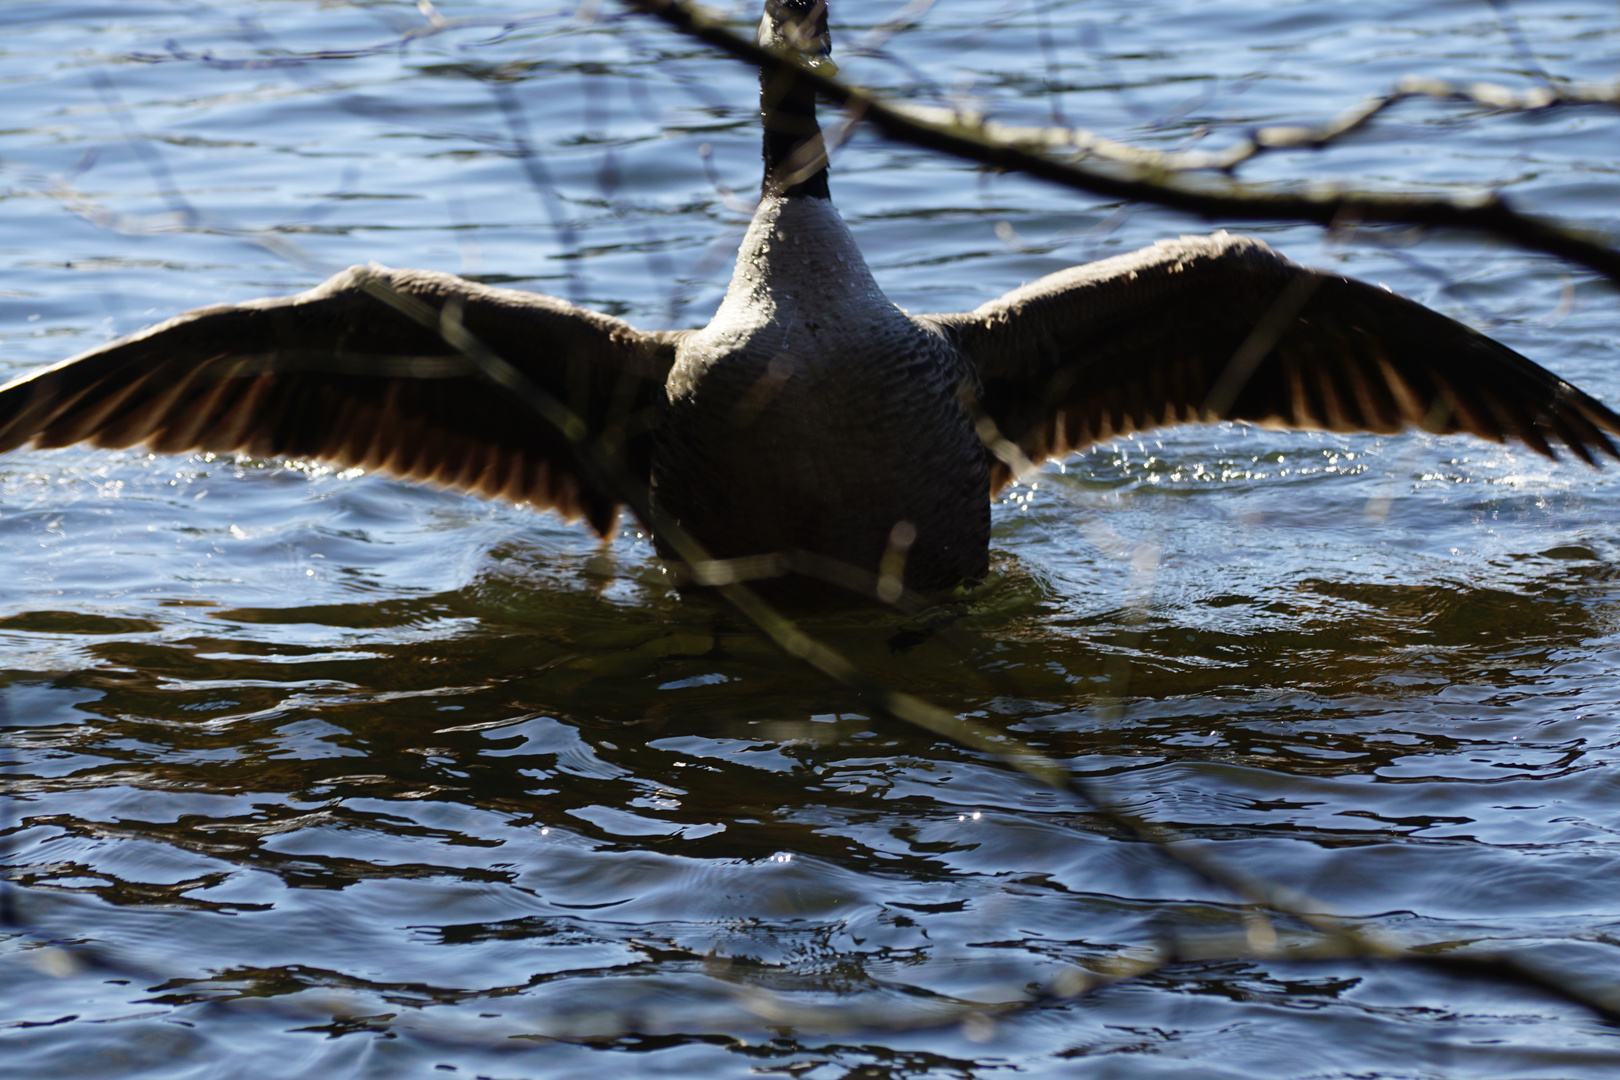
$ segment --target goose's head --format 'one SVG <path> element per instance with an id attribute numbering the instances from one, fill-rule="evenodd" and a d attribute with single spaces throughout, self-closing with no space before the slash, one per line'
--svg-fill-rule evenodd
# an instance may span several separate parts
<path id="1" fill-rule="evenodd" d="M 764 132 L 764 194 L 828 198 L 826 150 L 815 112 L 815 90 L 791 69 L 772 71 L 761 69 L 761 119 Z M 772 52 L 798 57 L 804 67 L 829 75 L 834 69 L 830 59 L 831 43 L 825 0 L 767 0 L 758 35 L 759 44 Z"/>
<path id="2" fill-rule="evenodd" d="M 807 58 L 811 65 L 821 71 L 818 61 L 825 61 L 832 53 L 826 0 L 766 0 L 763 17 L 758 32 L 758 42 L 761 47 L 777 52 L 796 52 Z"/>

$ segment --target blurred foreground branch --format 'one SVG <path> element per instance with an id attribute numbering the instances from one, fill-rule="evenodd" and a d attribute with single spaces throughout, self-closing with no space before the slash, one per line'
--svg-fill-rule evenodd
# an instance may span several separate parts
<path id="1" fill-rule="evenodd" d="M 1250 960 L 1406 962 L 1466 977 L 1492 978 L 1536 988 L 1620 1024 L 1620 1004 L 1562 981 L 1510 954 L 1485 952 L 1438 954 L 1406 947 L 1361 920 L 1336 915 L 1310 896 L 1244 872 L 1214 857 L 1211 849 L 1133 812 L 1034 747 L 1005 732 L 975 723 L 916 696 L 892 689 L 780 613 L 736 573 L 735 560 L 715 560 L 677 523 L 662 521 L 664 540 L 684 563 L 779 648 L 862 698 L 882 713 L 972 749 L 1052 789 L 1066 793 L 1239 900 L 1242 931 L 1231 954 Z M 364 286 L 377 300 L 440 334 L 446 343 L 477 366 L 485 378 L 514 394 L 539 416 L 569 437 L 577 453 L 616 485 L 619 494 L 645 521 L 655 520 L 648 487 L 628 472 L 615 446 L 586 434 L 586 423 L 468 329 L 453 304 L 440 312 L 376 277 Z M 1077 970 L 1019 1001 L 991 1008 L 1003 1012 L 1071 997 L 1102 985 L 1140 977 L 1173 964 L 1207 961 L 1228 951 L 1208 937 L 1167 941 L 1151 959 L 1112 958 L 1105 970 L 1095 975 Z M 1279 917 L 1311 931 L 1304 935 L 1276 922 Z M 800 570 L 828 574 L 834 567 L 801 565 Z M 764 567 L 768 576 L 789 566 Z M 905 596 L 906 607 L 921 598 Z M 980 1011 L 969 1005 L 961 1013 Z"/>
<path id="2" fill-rule="evenodd" d="M 1528 250 L 1554 255 L 1593 270 L 1620 286 L 1620 251 L 1599 234 L 1517 211 L 1494 190 L 1440 197 L 1372 192 L 1337 184 L 1316 183 L 1294 187 L 1242 183 L 1230 177 L 1230 168 L 1268 149 L 1322 147 L 1359 128 L 1399 101 L 1418 96 L 1468 100 L 1501 108 L 1538 109 L 1557 104 L 1620 104 L 1620 89 L 1540 89 L 1520 94 L 1493 86 L 1456 87 L 1438 80 L 1416 80 L 1319 128 L 1271 127 L 1258 132 L 1223 155 L 1178 155 L 1144 150 L 1077 130 L 1009 128 L 947 109 L 920 109 L 883 103 L 870 92 L 803 67 L 795 59 L 776 54 L 733 32 L 719 15 L 684 0 L 625 0 L 629 5 L 736 58 L 774 72 L 795 68 L 798 76 L 858 120 L 867 121 L 891 139 L 1111 198 L 1152 203 L 1212 220 L 1307 222 L 1333 227 L 1380 224 L 1456 229 L 1500 237 Z M 1060 160 L 1050 155 L 1056 149 L 1079 150 L 1104 161 L 1087 163 Z M 1229 174 L 1221 178 L 1204 175 L 1209 169 Z"/>
<path id="3" fill-rule="evenodd" d="M 845 108 L 852 121 L 867 120 L 890 138 L 1105 196 L 1148 202 L 1210 218 L 1315 222 L 1325 226 L 1370 223 L 1456 228 L 1493 235 L 1588 267 L 1620 284 L 1620 251 L 1583 232 L 1520 213 L 1493 192 L 1447 198 L 1395 195 L 1318 185 L 1304 191 L 1241 183 L 1230 177 L 1237 164 L 1273 149 L 1323 147 L 1361 128 L 1401 101 L 1417 97 L 1467 101 L 1493 108 L 1535 110 L 1557 104 L 1620 104 L 1620 90 L 1564 90 L 1548 87 L 1522 93 L 1483 84 L 1461 87 L 1437 80 L 1407 79 L 1391 94 L 1349 111 L 1321 126 L 1263 128 L 1223 154 L 1170 154 L 1144 150 L 1069 128 L 1012 128 L 954 111 L 887 105 L 869 94 L 754 44 L 727 29 L 717 16 L 682 0 L 626 0 L 630 5 L 742 60 L 771 71 L 799 68 L 797 75 Z M 1131 812 L 1065 767 L 1003 732 L 991 731 L 914 696 L 890 689 L 776 612 L 739 581 L 721 586 L 724 598 L 784 650 L 892 716 L 981 752 L 1057 791 L 1065 792 L 1241 900 L 1243 931 L 1231 954 L 1249 959 L 1405 962 L 1464 977 L 1493 978 L 1536 988 L 1620 1023 L 1620 1005 L 1603 995 L 1584 991 L 1510 954 L 1483 951 L 1443 954 L 1406 947 L 1356 920 L 1335 915 L 1307 896 L 1224 864 L 1209 849 Z M 1176 964 L 1210 959 L 1212 941 L 1166 941 L 1153 959 L 1125 961 L 1095 975 L 1081 974 L 1004 1009 L 1060 998 Z M 1066 150 L 1104 159 L 1100 166 L 1056 160 L 1051 153 Z M 1304 938 L 1273 922 L 1279 917 L 1311 930 Z M 1224 179 L 1190 174 L 1224 173 Z"/>
<path id="4" fill-rule="evenodd" d="M 1241 162 L 1271 149 L 1322 147 L 1360 128 L 1402 99 L 1421 96 L 1466 100 L 1493 107 L 1531 110 L 1557 104 L 1616 104 L 1616 92 L 1578 99 L 1553 88 L 1514 94 L 1501 88 L 1457 87 L 1435 81 L 1417 81 L 1316 128 L 1265 127 L 1222 155 L 1163 154 L 1064 128 L 1009 128 L 956 112 L 887 106 L 866 92 L 807 71 L 802 77 L 892 138 L 1091 192 L 1163 205 L 1208 217 L 1314 221 L 1325 225 L 1370 222 L 1463 228 L 1507 238 L 1527 248 L 1565 257 L 1620 282 L 1620 252 L 1583 234 L 1514 211 L 1495 195 L 1444 199 L 1383 195 L 1324 188 L 1301 193 L 1186 174 L 1211 171 L 1228 174 Z M 667 538 L 687 563 L 778 646 L 889 714 L 980 752 L 1095 807 L 1099 813 L 1241 899 L 1242 933 L 1231 937 L 1204 935 L 1169 940 L 1146 962 L 1119 956 L 1092 977 L 1063 980 L 1002 1012 L 1069 996 L 1174 965 L 1231 957 L 1291 961 L 1387 961 L 1413 963 L 1463 977 L 1489 977 L 1532 986 L 1620 1022 L 1620 1008 L 1607 998 L 1581 991 L 1507 953 L 1426 951 L 1395 944 L 1364 921 L 1332 916 L 1313 900 L 1225 865 L 1209 847 L 1137 816 L 1092 784 L 1006 733 L 989 729 L 884 684 L 783 616 L 747 587 L 736 567 L 720 565 L 676 529 Z M 446 342 L 562 432 L 584 430 L 578 418 L 468 331 L 455 310 L 433 311 L 379 281 L 373 295 L 440 333 Z M 629 0 L 682 30 L 752 63 L 779 70 L 788 63 L 734 34 L 701 10 L 675 0 Z M 627 478 L 608 447 L 587 443 L 578 447 L 640 513 L 649 513 L 644 487 Z M 177 214 L 192 214 L 154 159 L 146 163 Z M 502 100 L 520 159 L 535 157 L 512 107 Z M 1055 160 L 1049 153 L 1078 150 L 1104 160 L 1112 171 Z M 11 890 L 0 885 L 0 919 L 13 921 Z M 1275 915 L 1307 925 L 1314 935 L 1274 925 Z M 538 168 L 529 168 L 529 183 L 544 192 L 550 185 Z M 425 1 L 420 7 L 434 28 L 443 20 Z"/>

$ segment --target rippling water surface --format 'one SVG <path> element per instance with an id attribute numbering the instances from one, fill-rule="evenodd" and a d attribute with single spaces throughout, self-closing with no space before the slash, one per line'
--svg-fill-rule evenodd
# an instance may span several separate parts
<path id="1" fill-rule="evenodd" d="M 628 530 L 603 552 L 583 528 L 525 510 L 299 464 L 72 449 L 0 458 L 0 660 L 8 773 L 0 834 L 11 883 L 0 941 L 0 1054 L 18 1077 L 543 1076 L 1608 1077 L 1620 1062 L 1620 1037 L 1583 1009 L 1525 985 L 1392 964 L 1245 960 L 1234 899 L 1096 813 L 939 738 L 899 726 L 780 654 L 725 609 L 657 586 L 650 544 Z M 1262 433 L 1230 427 L 1176 430 L 1099 447 L 1010 492 L 995 510 L 994 581 L 968 603 L 918 623 L 872 613 L 815 616 L 805 626 L 884 682 L 1036 747 L 1212 857 L 1436 953 L 1505 950 L 1561 981 L 1620 998 L 1618 470 L 1600 472 L 1474 441 Z M 437 26 L 410 4 L 8 2 L 0 14 L 0 378 L 64 357 L 192 306 L 297 290 L 354 261 L 429 267 L 563 295 L 654 327 L 703 323 L 722 294 L 758 173 L 753 73 L 606 4 L 442 3 Z M 904 98 L 971 100 L 1006 120 L 1070 122 L 1153 145 L 1222 147 L 1253 123 L 1321 119 L 1412 72 L 1530 87 L 1541 69 L 1579 81 L 1620 76 L 1620 11 L 1611 3 L 982 2 L 943 0 L 882 42 L 869 32 L 903 5 L 843 2 L 833 14 L 845 74 Z M 963 310 L 1049 270 L 1211 225 L 981 172 L 862 132 L 835 158 L 834 194 L 893 298 L 910 310 Z M 1415 102 L 1336 150 L 1265 157 L 1244 174 L 1440 192 L 1503 183 L 1524 206 L 1613 232 L 1620 112 L 1593 108 L 1520 116 Z M 1379 281 L 1478 325 L 1614 404 L 1620 401 L 1620 304 L 1584 271 L 1476 238 L 1249 227 L 1300 259 Z M 1171 938 L 1204 955 L 1074 997 L 1077 971 L 1120 972 Z"/>

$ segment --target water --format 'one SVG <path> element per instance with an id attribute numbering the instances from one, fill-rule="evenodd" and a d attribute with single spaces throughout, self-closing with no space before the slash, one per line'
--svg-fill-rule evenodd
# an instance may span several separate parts
<path id="1" fill-rule="evenodd" d="M 1389 963 L 1247 960 L 1233 899 L 1093 811 L 937 738 L 899 726 L 780 654 L 731 614 L 650 585 L 651 545 L 626 529 L 604 554 L 583 528 L 542 514 L 313 466 L 69 449 L 0 458 L 0 663 L 10 766 L 3 830 L 14 920 L 0 940 L 0 1051 L 16 1076 L 677 1076 L 1602 1077 L 1620 1064 L 1620 1039 L 1589 1012 L 1522 984 Z M 1135 813 L 1174 829 L 1230 865 L 1440 954 L 1496 949 L 1612 1000 L 1620 916 L 1616 473 L 1464 440 L 1277 434 L 1225 427 L 1168 431 L 1097 448 L 1008 493 L 995 510 L 994 582 L 942 636 L 871 613 L 817 616 L 805 625 L 885 683 L 1039 748 Z M 752 73 L 639 19 L 578 20 L 573 4 L 444 4 L 438 32 L 409 4 L 9 4 L 0 10 L 0 375 L 51 362 L 192 306 L 297 290 L 354 261 L 428 267 L 565 295 L 651 327 L 702 323 L 722 293 L 758 170 Z M 833 23 L 845 74 L 905 98 L 969 97 L 1011 122 L 1068 121 L 1159 147 L 1222 146 L 1253 123 L 1323 118 L 1412 72 L 1533 86 L 1535 65 L 1575 80 L 1615 79 L 1620 12 L 1607 3 L 1446 4 L 941 2 L 871 56 L 857 48 L 898 3 L 840 4 Z M 979 171 L 859 132 L 835 159 L 834 193 L 889 293 L 909 310 L 962 310 L 1050 270 L 1211 225 Z M 1617 112 L 1595 108 L 1522 116 L 1412 102 L 1341 148 L 1261 158 L 1243 174 L 1447 192 L 1502 182 L 1522 207 L 1612 231 Z M 1480 326 L 1613 404 L 1620 401 L 1620 313 L 1611 288 L 1564 264 L 1475 237 L 1331 236 L 1311 227 L 1249 226 L 1297 258 L 1382 282 Z M 1169 934 L 1205 956 L 1069 998 L 989 1012 L 1144 957 Z M 519 135 L 538 151 L 551 187 L 537 191 L 512 151 Z"/>

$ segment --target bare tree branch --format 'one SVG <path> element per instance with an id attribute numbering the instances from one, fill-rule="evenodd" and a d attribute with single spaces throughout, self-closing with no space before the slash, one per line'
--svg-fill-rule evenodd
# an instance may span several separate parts
<path id="1" fill-rule="evenodd" d="M 964 110 L 912 105 L 892 105 L 893 110 L 922 122 L 946 128 L 965 128 L 992 143 L 1048 152 L 1070 151 L 1154 172 L 1234 171 L 1238 166 L 1269 151 L 1296 149 L 1323 149 L 1367 127 L 1372 120 L 1405 101 L 1424 98 L 1478 105 L 1500 112 L 1535 112 L 1562 105 L 1620 105 L 1620 85 L 1554 88 L 1542 87 L 1521 91 L 1490 83 L 1457 84 L 1421 76 L 1406 76 L 1388 95 L 1372 98 L 1319 125 L 1268 125 L 1257 129 L 1223 151 L 1160 151 L 1114 140 L 1080 128 L 1004 125 Z"/>
<path id="2" fill-rule="evenodd" d="M 883 103 L 870 92 L 803 67 L 797 60 L 764 49 L 727 28 L 720 16 L 682 0 L 625 0 L 632 8 L 657 17 L 683 33 L 714 46 L 732 56 L 771 71 L 797 68 L 797 75 L 858 120 L 864 120 L 895 140 L 1107 197 L 1152 203 L 1212 220 L 1295 221 L 1324 225 L 1391 224 L 1464 230 L 1499 237 L 1528 250 L 1554 255 L 1592 270 L 1620 285 L 1620 251 L 1598 233 L 1519 212 L 1495 191 L 1482 191 L 1445 197 L 1370 192 L 1339 184 L 1263 185 L 1189 175 L 1190 166 L 1092 135 L 1085 146 L 1066 145 L 1112 159 L 1100 167 L 1056 160 L 1046 137 L 1031 145 L 1005 135 L 983 121 L 945 110 L 925 111 Z M 1479 103 L 1508 102 L 1495 107 L 1539 108 L 1562 102 L 1620 104 L 1620 90 L 1539 89 L 1521 94 L 1484 85 L 1460 89 L 1436 80 L 1421 80 L 1395 92 L 1393 99 L 1420 96 L 1454 98 L 1459 94 Z M 1312 142 L 1311 129 L 1271 129 L 1278 146 L 1320 146 L 1360 127 L 1395 102 L 1365 106 L 1332 122 L 1344 130 Z M 1213 160 L 1199 169 L 1226 168 Z"/>

